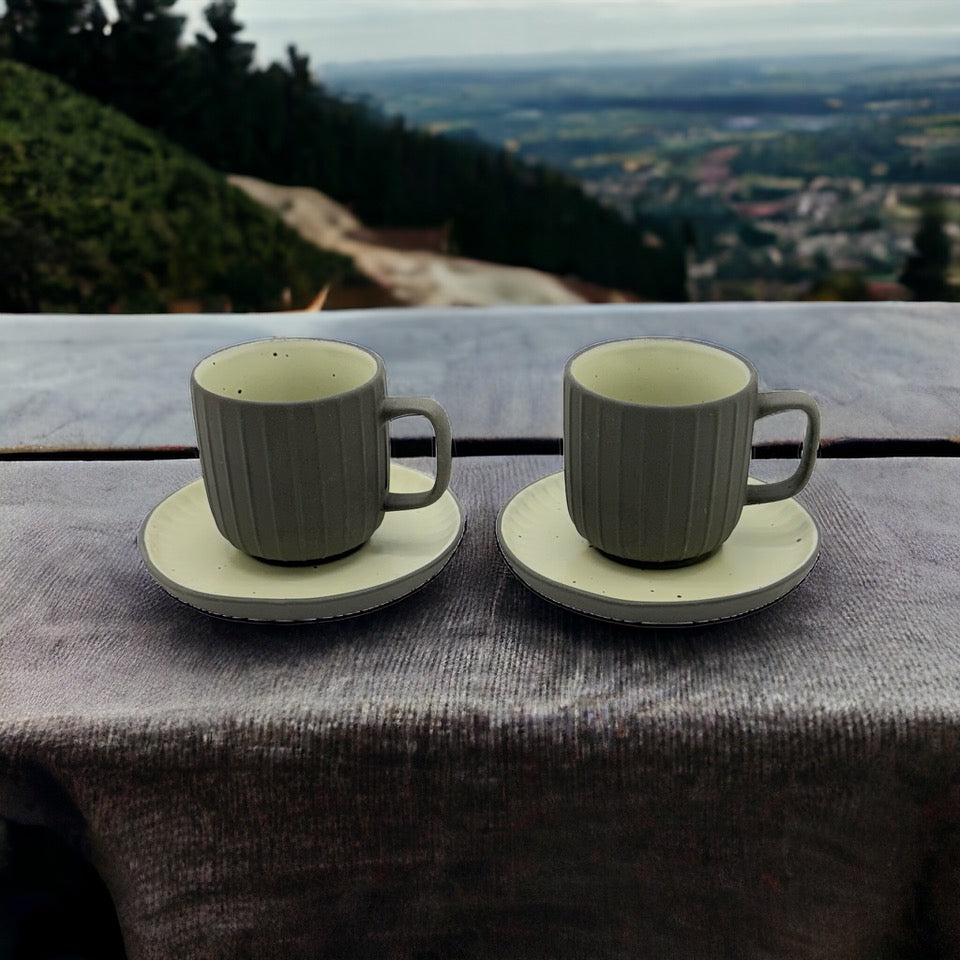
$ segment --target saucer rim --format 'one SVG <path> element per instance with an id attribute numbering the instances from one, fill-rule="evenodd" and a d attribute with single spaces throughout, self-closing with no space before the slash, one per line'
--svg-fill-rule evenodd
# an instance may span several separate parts
<path id="1" fill-rule="evenodd" d="M 297 597 L 291 598 L 238 596 L 198 590 L 174 580 L 158 568 L 146 544 L 146 533 L 155 515 L 173 498 L 192 486 L 203 483 L 202 475 L 183 484 L 154 505 L 140 524 L 136 540 L 141 559 L 149 574 L 168 595 L 182 604 L 209 616 L 234 622 L 292 625 L 334 621 L 362 616 L 395 604 L 425 587 L 439 575 L 459 548 L 464 536 L 466 523 L 463 507 L 453 490 L 448 487 L 441 496 L 450 498 L 457 512 L 457 530 L 450 542 L 434 557 L 411 573 L 369 587 L 321 597 Z M 391 460 L 391 466 L 431 479 L 427 473 Z M 376 598 L 370 605 L 357 605 L 355 601 L 362 597 Z M 277 616 L 273 611 L 279 610 L 293 615 Z M 330 608 L 329 612 L 312 613 L 319 608 Z M 241 612 L 225 612 L 227 608 Z M 302 609 L 304 616 L 295 612 Z"/>
<path id="2" fill-rule="evenodd" d="M 603 597 L 595 592 L 561 583 L 533 569 L 513 554 L 503 532 L 503 518 L 510 506 L 532 487 L 563 474 L 563 470 L 550 473 L 526 484 L 505 502 L 498 513 L 496 524 L 496 535 L 499 551 L 506 564 L 522 583 L 543 599 L 567 610 L 601 621 L 644 628 L 674 627 L 679 628 L 718 624 L 749 616 L 785 598 L 804 581 L 816 565 L 821 555 L 822 536 L 815 518 L 796 498 L 784 498 L 806 515 L 816 538 L 809 555 L 792 570 L 778 580 L 764 586 L 721 596 L 692 600 L 660 600 L 653 602 L 646 600 Z M 702 615 L 684 616 L 698 610 L 704 611 Z M 578 598 L 586 602 L 582 605 L 575 602 Z"/>

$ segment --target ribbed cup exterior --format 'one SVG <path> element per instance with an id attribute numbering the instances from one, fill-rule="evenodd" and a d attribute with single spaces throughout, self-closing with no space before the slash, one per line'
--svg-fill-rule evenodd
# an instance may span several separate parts
<path id="1" fill-rule="evenodd" d="M 322 399 L 289 403 L 244 401 L 217 395 L 191 382 L 194 417 L 207 496 L 217 527 L 226 539 L 243 552 L 264 559 L 293 562 L 327 558 L 350 550 L 367 541 L 383 520 L 383 501 L 388 482 L 389 440 L 387 424 L 381 423 L 380 408 L 386 389 L 382 368 L 378 377 L 347 393 Z"/>
<path id="2" fill-rule="evenodd" d="M 579 533 L 594 546 L 616 557 L 653 564 L 691 561 L 715 551 L 729 536 L 738 522 L 745 499 L 757 397 L 755 376 L 747 387 L 723 399 L 695 405 L 673 407 L 636 404 L 603 397 L 583 387 L 567 370 L 564 379 L 564 468 L 568 512 Z"/>

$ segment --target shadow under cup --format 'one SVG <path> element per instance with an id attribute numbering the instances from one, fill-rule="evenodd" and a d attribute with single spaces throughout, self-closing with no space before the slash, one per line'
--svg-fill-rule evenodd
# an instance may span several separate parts
<path id="1" fill-rule="evenodd" d="M 758 375 L 751 362 L 729 350 L 699 341 L 662 338 L 643 338 L 606 343 L 586 348 L 568 360 L 564 373 L 564 472 L 568 512 L 579 533 L 592 545 L 617 559 L 653 566 L 693 563 L 714 553 L 732 533 L 746 504 L 790 498 L 806 484 L 814 466 L 819 438 L 819 413 L 814 399 L 799 391 L 758 392 Z M 807 414 L 807 428 L 800 467 L 790 478 L 773 484 L 747 486 L 754 425 L 758 418 L 794 408 Z"/>
<path id="2" fill-rule="evenodd" d="M 191 396 L 203 477 L 210 508 L 220 533 L 242 552 L 267 561 L 297 563 L 330 559 L 353 550 L 368 541 L 382 521 L 385 510 L 425 507 L 443 495 L 450 477 L 450 427 L 443 409 L 429 397 L 395 398 L 386 396 L 386 376 L 382 358 L 365 348 L 341 342 L 309 339 L 268 339 L 231 346 L 199 361 L 191 376 Z M 437 437 L 437 472 L 432 490 L 403 495 L 388 491 L 390 455 L 388 421 L 396 416 L 423 415 L 432 421 Z"/>

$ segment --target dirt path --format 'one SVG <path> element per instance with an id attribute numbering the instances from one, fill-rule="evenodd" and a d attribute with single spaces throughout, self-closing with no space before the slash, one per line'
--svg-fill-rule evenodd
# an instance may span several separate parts
<path id="1" fill-rule="evenodd" d="M 352 257 L 358 270 L 387 291 L 400 302 L 411 305 L 427 305 L 566 304 L 587 302 L 555 276 L 532 269 L 501 265 L 434 252 L 397 249 L 358 239 L 355 235 L 365 227 L 349 210 L 313 188 L 280 186 L 250 177 L 233 175 L 228 180 L 260 204 L 279 213 L 286 223 L 307 240 L 323 248 Z"/>

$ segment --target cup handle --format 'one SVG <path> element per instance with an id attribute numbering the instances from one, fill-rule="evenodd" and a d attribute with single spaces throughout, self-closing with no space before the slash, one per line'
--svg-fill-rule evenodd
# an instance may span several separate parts
<path id="1" fill-rule="evenodd" d="M 770 391 L 758 394 L 758 406 L 757 419 L 788 410 L 799 410 L 806 415 L 807 425 L 802 448 L 800 465 L 791 476 L 783 480 L 767 484 L 750 484 L 747 489 L 745 504 L 766 503 L 786 499 L 795 495 L 805 486 L 813 471 L 817 457 L 820 435 L 820 415 L 818 406 L 813 398 L 801 391 Z"/>
<path id="2" fill-rule="evenodd" d="M 381 406 L 382 423 L 402 416 L 415 415 L 422 416 L 429 420 L 433 427 L 436 439 L 436 471 L 433 487 L 427 491 L 412 493 L 387 492 L 383 504 L 385 510 L 408 510 L 428 506 L 438 500 L 448 488 L 452 465 L 452 438 L 449 420 L 442 406 L 431 398 L 421 397 L 385 397 Z"/>

